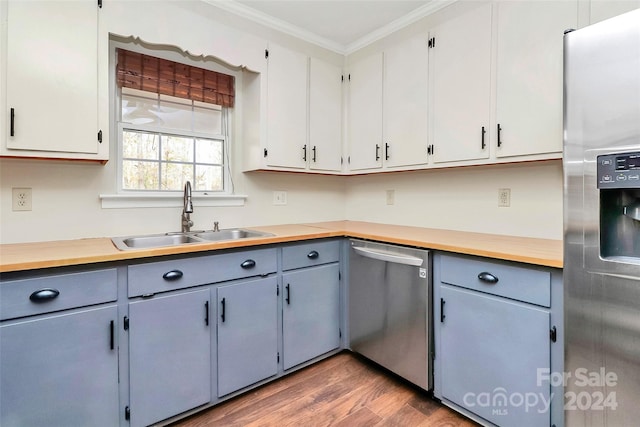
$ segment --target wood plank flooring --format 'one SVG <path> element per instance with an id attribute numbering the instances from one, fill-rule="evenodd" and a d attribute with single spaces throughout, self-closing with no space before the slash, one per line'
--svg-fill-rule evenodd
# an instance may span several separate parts
<path id="1" fill-rule="evenodd" d="M 472 427 L 476 424 L 435 401 L 424 392 L 389 374 L 349 352 L 343 352 L 205 411 L 173 424 L 172 427 L 211 427 L 218 426 L 233 427 L 276 426 L 280 427 L 295 426 L 328 426 L 349 427 L 368 426 L 437 427 Z"/>

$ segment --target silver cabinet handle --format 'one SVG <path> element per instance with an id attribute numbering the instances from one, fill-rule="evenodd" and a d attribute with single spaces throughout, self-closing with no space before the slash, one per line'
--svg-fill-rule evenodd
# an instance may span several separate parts
<path id="1" fill-rule="evenodd" d="M 36 303 L 40 303 L 49 301 L 54 299 L 59 296 L 60 292 L 56 289 L 47 288 L 36 291 L 31 294 L 29 298 L 32 302 Z"/>
<path id="2" fill-rule="evenodd" d="M 395 263 L 414 266 L 421 266 L 423 263 L 423 259 L 415 257 L 391 252 L 387 251 L 381 251 L 368 248 L 356 247 L 352 247 L 356 252 L 365 257 L 378 260 Z"/>
<path id="3" fill-rule="evenodd" d="M 490 284 L 494 284 L 498 282 L 499 281 L 498 277 L 488 272 L 482 272 L 478 274 L 478 279 L 482 281 L 483 282 Z"/>

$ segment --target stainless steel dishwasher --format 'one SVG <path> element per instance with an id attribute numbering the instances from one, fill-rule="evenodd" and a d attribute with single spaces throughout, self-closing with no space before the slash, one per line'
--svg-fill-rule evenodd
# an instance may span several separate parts
<path id="1" fill-rule="evenodd" d="M 430 275 L 430 260 L 428 251 L 413 248 L 352 239 L 349 257 L 349 328 L 351 349 L 426 390 L 432 389 L 431 335 L 431 313 L 432 287 Z"/>

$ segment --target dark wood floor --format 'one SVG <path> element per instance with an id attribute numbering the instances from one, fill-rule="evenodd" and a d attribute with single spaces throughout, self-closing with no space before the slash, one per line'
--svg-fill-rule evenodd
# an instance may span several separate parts
<path id="1" fill-rule="evenodd" d="M 478 425 L 435 401 L 425 393 L 394 377 L 348 352 L 343 352 L 330 358 L 174 424 L 173 427 L 252 426 L 336 426 L 355 427 L 359 426 L 446 427 L 470 427 Z"/>

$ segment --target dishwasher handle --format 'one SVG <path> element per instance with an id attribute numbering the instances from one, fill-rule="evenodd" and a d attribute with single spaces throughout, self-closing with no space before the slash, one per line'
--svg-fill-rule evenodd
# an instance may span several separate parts
<path id="1" fill-rule="evenodd" d="M 354 245 L 353 249 L 359 254 L 365 257 L 378 260 L 395 263 L 414 266 L 423 266 L 424 260 L 420 258 L 408 255 L 401 254 L 388 251 L 382 251 L 370 248 L 356 247 Z"/>

